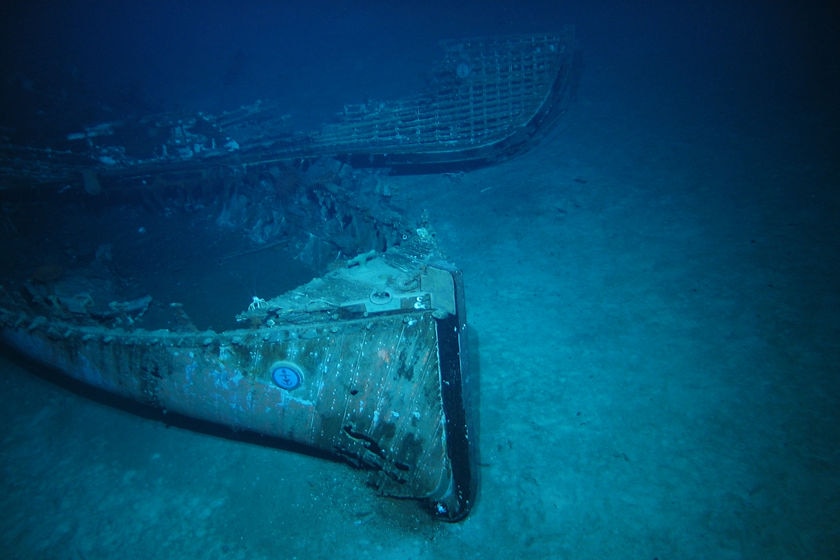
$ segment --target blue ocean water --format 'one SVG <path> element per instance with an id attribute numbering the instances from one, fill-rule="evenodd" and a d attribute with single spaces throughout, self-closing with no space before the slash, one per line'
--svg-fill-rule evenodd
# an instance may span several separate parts
<path id="1" fill-rule="evenodd" d="M 425 85 L 440 39 L 550 31 L 574 23 L 584 63 L 575 98 L 556 126 L 531 150 L 501 163 L 463 172 L 386 177 L 392 204 L 410 220 L 427 215 L 445 252 L 464 272 L 469 320 L 480 377 L 480 494 L 473 513 L 459 525 L 438 524 L 411 503 L 380 498 L 364 486 L 364 476 L 350 467 L 205 430 L 171 425 L 162 418 L 115 406 L 37 375 L 13 357 L 3 358 L 0 552 L 7 558 L 475 558 L 836 558 L 840 552 L 840 368 L 840 173 L 837 143 L 838 115 L 837 9 L 821 3 L 705 2 L 694 6 L 665 2 L 433 2 L 415 6 L 381 2 L 68 2 L 6 3 L 3 13 L 1 136 L 16 143 L 37 143 L 101 122 L 169 111 L 223 112 L 264 98 L 288 107 L 292 125 L 305 129 L 330 119 L 345 104 L 410 95 Z M 205 314 L 208 325 L 233 314 L 275 281 L 231 259 L 223 292 L 232 296 Z M 102 224 L 96 203 L 87 208 L 90 224 L 103 228 L 103 245 L 155 231 L 167 208 L 154 202 L 122 209 L 123 224 Z M 152 261 L 121 263 L 135 274 L 159 274 Z M 189 283 L 189 263 L 171 275 Z M 183 238 L 183 255 L 203 250 Z M 45 254 L 63 242 L 52 237 Z"/>

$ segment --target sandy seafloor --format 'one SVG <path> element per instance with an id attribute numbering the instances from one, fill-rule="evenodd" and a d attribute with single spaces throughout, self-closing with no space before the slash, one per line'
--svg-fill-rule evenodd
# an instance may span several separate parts
<path id="1" fill-rule="evenodd" d="M 464 270 L 469 321 L 480 382 L 480 496 L 470 518 L 458 524 L 437 524 L 413 503 L 380 498 L 364 486 L 364 475 L 342 464 L 173 427 L 65 391 L 3 358 L 0 397 L 0 549 L 2 558 L 133 559 L 164 558 L 277 559 L 632 558 L 636 559 L 839 558 L 840 554 L 840 186 L 836 117 L 746 80 L 736 84 L 706 79 L 651 55 L 643 68 L 629 69 L 619 52 L 588 50 L 586 70 L 577 98 L 558 126 L 533 150 L 503 163 L 463 174 L 392 177 L 393 203 L 410 216 L 427 211 L 445 254 Z"/>

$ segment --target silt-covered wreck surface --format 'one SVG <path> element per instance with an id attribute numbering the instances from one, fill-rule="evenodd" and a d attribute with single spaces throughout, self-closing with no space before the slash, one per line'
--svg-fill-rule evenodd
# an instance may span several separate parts
<path id="1" fill-rule="evenodd" d="M 439 254 L 431 227 L 426 223 L 406 225 L 389 207 L 376 178 L 330 159 L 301 167 L 277 163 L 240 169 L 223 168 L 156 176 L 143 188 L 121 188 L 119 182 L 97 195 L 79 191 L 18 191 L 4 198 L 3 261 L 9 263 L 0 282 L 0 336 L 7 347 L 83 383 L 166 411 L 288 441 L 370 471 L 370 482 L 384 495 L 421 500 L 440 519 L 455 521 L 467 516 L 475 496 L 472 437 L 465 392 L 470 389 L 466 356 L 466 322 L 461 273 Z"/>

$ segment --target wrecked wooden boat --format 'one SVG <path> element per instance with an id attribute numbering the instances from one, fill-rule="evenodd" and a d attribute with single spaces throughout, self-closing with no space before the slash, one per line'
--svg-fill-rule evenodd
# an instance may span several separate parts
<path id="1" fill-rule="evenodd" d="M 159 409 L 291 442 L 370 471 L 372 483 L 383 495 L 421 500 L 435 517 L 453 522 L 465 518 L 475 498 L 474 439 L 470 417 L 464 293 L 460 272 L 439 253 L 429 224 L 404 225 L 399 215 L 388 209 L 369 177 L 332 160 L 303 169 L 276 165 L 151 186 L 141 193 L 134 189 L 110 192 L 107 200 L 78 191 L 5 200 L 15 211 L 7 217 L 2 258 L 10 265 L 0 281 L 0 338 L 7 347 L 80 382 Z M 227 287 L 245 273 L 263 282 L 261 290 L 275 289 L 275 297 Z M 167 263 L 157 261 L 163 252 L 170 257 Z"/>
<path id="2" fill-rule="evenodd" d="M 562 114 L 574 90 L 579 66 L 573 26 L 567 26 L 561 32 L 442 41 L 443 56 L 435 67 L 425 91 L 404 98 L 347 103 L 331 120 L 315 130 L 295 130 L 288 108 L 265 100 L 217 115 L 190 112 L 159 114 L 97 123 L 39 145 L 22 145 L 12 139 L 3 143 L 0 164 L 0 189 L 17 182 L 78 183 L 81 178 L 90 187 L 104 177 L 135 177 L 150 173 L 182 171 L 214 165 L 260 165 L 276 162 L 301 162 L 330 156 L 358 167 L 384 167 L 396 172 L 461 169 L 496 162 L 519 153 L 539 139 Z"/>

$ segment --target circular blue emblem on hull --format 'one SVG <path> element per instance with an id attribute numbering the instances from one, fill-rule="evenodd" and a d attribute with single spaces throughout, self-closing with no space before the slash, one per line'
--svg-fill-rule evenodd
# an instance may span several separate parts
<path id="1" fill-rule="evenodd" d="M 284 362 L 280 363 L 275 363 L 272 367 L 271 375 L 273 382 L 280 388 L 289 391 L 296 389 L 302 384 L 303 376 L 299 367 L 294 364 Z"/>

